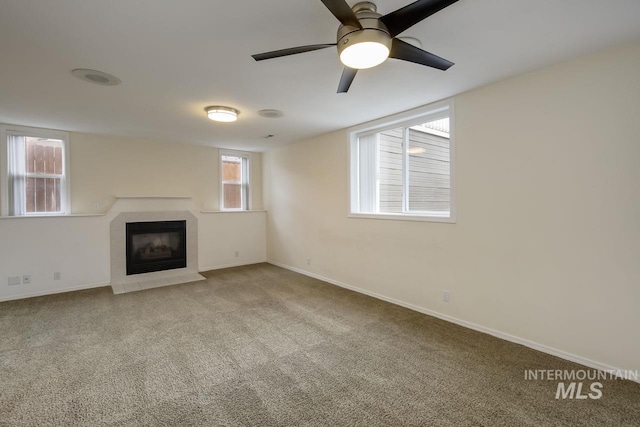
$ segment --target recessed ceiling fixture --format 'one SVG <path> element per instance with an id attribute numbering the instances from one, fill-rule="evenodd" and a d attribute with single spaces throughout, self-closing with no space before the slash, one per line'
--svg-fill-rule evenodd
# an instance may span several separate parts
<path id="1" fill-rule="evenodd" d="M 237 120 L 239 113 L 239 111 L 233 108 L 224 106 L 210 106 L 205 108 L 209 119 L 220 122 L 233 122 Z"/>
<path id="2" fill-rule="evenodd" d="M 336 46 L 341 61 L 345 66 L 338 87 L 338 93 L 344 93 L 348 91 L 359 69 L 371 68 L 382 63 L 388 58 L 398 59 L 442 70 L 446 70 L 455 64 L 400 39 L 398 35 L 428 17 L 457 2 L 459 0 L 417 0 L 384 16 L 378 13 L 376 5 L 369 1 L 359 2 L 350 7 L 345 0 L 320 0 L 341 23 L 338 29 L 336 43 L 330 43 L 300 46 L 252 55 L 256 61 L 282 57 Z"/>
<path id="3" fill-rule="evenodd" d="M 284 116 L 284 114 L 282 111 L 273 109 L 265 109 L 258 111 L 258 115 L 262 117 L 269 118 L 280 118 Z"/>
<path id="4" fill-rule="evenodd" d="M 101 85 L 110 86 L 118 85 L 122 81 L 118 78 L 108 73 L 96 70 L 86 69 L 75 69 L 71 71 L 72 75 L 88 82 L 97 84 Z"/>

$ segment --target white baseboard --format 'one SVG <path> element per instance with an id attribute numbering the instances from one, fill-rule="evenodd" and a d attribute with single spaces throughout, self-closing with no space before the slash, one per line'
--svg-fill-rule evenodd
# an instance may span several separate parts
<path id="1" fill-rule="evenodd" d="M 363 294 L 388 302 L 425 314 L 480 332 L 488 334 L 498 338 L 528 347 L 538 351 L 558 357 L 565 360 L 577 363 L 590 368 L 608 372 L 625 372 L 625 369 L 618 368 L 538 343 L 460 319 L 428 309 L 408 303 L 373 292 L 316 274 L 271 260 L 267 260 L 268 263 L 341 287 Z M 629 380 L 640 383 L 640 379 L 628 378 Z"/>
<path id="2" fill-rule="evenodd" d="M 111 282 L 102 282 L 93 284 L 49 290 L 22 294 L 4 297 L 0 297 L 0 302 L 16 300 L 62 293 L 107 286 L 111 286 Z M 199 272 L 235 267 L 254 264 L 267 262 L 266 258 L 262 258 L 255 260 L 247 260 L 234 263 L 225 264 L 202 268 L 199 268 Z"/>
<path id="3" fill-rule="evenodd" d="M 200 273 L 208 271 L 223 269 L 248 265 L 268 262 L 266 258 L 262 258 L 255 260 L 249 260 L 241 261 L 236 263 L 232 263 L 217 265 L 209 267 L 200 267 L 199 270 Z"/>
<path id="4" fill-rule="evenodd" d="M 63 293 L 76 291 L 95 288 L 108 286 L 111 284 L 108 282 L 101 282 L 103 283 L 98 283 L 58 289 L 29 293 L 11 296 L 5 297 L 0 297 L 0 302 L 16 300 L 29 298 Z"/>

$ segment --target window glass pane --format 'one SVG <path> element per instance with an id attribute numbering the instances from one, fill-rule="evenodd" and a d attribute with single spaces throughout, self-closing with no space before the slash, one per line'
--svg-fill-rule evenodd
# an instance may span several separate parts
<path id="1" fill-rule="evenodd" d="M 225 209 L 242 209 L 242 185 L 234 183 L 223 183 L 223 205 Z"/>
<path id="2" fill-rule="evenodd" d="M 402 213 L 402 185 L 403 175 L 402 171 L 403 165 L 402 153 L 403 147 L 403 127 L 390 130 L 379 133 L 378 158 L 378 211 L 384 213 Z"/>
<path id="3" fill-rule="evenodd" d="M 405 122 L 395 121 L 385 124 L 380 120 L 378 129 L 372 128 L 350 133 L 350 211 L 355 214 L 372 214 L 377 218 L 400 219 L 403 215 L 412 220 L 443 221 L 454 220 L 452 177 L 452 142 L 450 129 L 453 119 L 450 115 L 449 107 L 440 107 L 427 113 L 410 117 Z"/>
<path id="4" fill-rule="evenodd" d="M 26 154 L 25 158 L 26 166 L 26 172 L 30 174 L 32 173 L 41 174 L 63 174 L 63 143 L 61 140 L 42 138 L 26 137 Z"/>
<path id="5" fill-rule="evenodd" d="M 26 179 L 25 191 L 26 213 L 51 212 L 57 212 L 61 211 L 61 179 L 57 178 L 48 178 L 30 177 Z"/>
<path id="6" fill-rule="evenodd" d="M 65 159 L 65 151 L 68 140 L 66 134 L 62 132 L 51 131 L 51 136 L 47 136 L 48 131 L 40 129 L 21 128 L 15 129 L 9 129 L 3 126 L 7 138 L 6 145 L 6 174 L 3 178 L 6 186 L 0 190 L 6 194 L 7 205 L 2 207 L 2 213 L 11 216 L 18 216 L 30 214 L 67 213 L 68 206 L 67 181 L 65 177 L 67 165 Z"/>
<path id="7" fill-rule="evenodd" d="M 242 181 L 242 160 L 240 157 L 230 156 L 222 156 L 222 180 L 225 181 L 238 182 L 238 183 Z"/>
<path id="8" fill-rule="evenodd" d="M 221 209 L 249 209 L 249 204 L 248 198 L 249 190 L 249 158 L 245 156 L 229 154 L 231 155 L 221 155 L 222 195 L 222 204 Z"/>
<path id="9" fill-rule="evenodd" d="M 408 165 L 408 211 L 449 213 L 450 207 L 450 193 L 451 189 L 450 176 L 450 155 L 449 122 L 448 118 L 427 123 L 409 128 Z"/>
<path id="10" fill-rule="evenodd" d="M 377 163 L 379 134 L 372 134 L 370 135 L 362 136 L 358 138 L 358 144 L 357 157 L 359 174 L 360 174 L 357 191 L 358 195 L 358 206 L 361 212 L 377 212 L 377 177 L 379 173 Z"/>

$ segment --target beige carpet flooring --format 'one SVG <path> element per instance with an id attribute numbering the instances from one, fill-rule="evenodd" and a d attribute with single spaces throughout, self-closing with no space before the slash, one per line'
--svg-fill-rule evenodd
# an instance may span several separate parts
<path id="1" fill-rule="evenodd" d="M 604 381 L 601 400 L 555 400 L 557 381 L 524 381 L 524 369 L 577 369 L 581 366 L 267 264 L 261 264 L 206 273 L 207 281 L 116 295 L 106 288 L 0 303 L 0 426 L 506 426 L 640 426 L 640 384 L 620 380 Z"/>

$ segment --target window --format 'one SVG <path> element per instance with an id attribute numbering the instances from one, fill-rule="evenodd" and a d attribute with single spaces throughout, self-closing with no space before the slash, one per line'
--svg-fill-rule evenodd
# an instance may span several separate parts
<path id="1" fill-rule="evenodd" d="M 221 181 L 222 185 L 221 194 L 221 210 L 249 210 L 249 155 L 245 153 L 229 152 L 221 152 Z"/>
<path id="2" fill-rule="evenodd" d="M 0 129 L 2 154 L 1 172 L 2 215 L 14 216 L 60 214 L 69 214 L 68 145 L 68 133 L 48 130 L 13 126 L 4 126 Z"/>
<path id="3" fill-rule="evenodd" d="M 450 222 L 454 221 L 452 161 L 453 144 L 452 129 L 452 104 L 448 102 L 434 105 L 371 123 L 352 130 L 350 143 L 351 217 L 424 220 Z"/>

